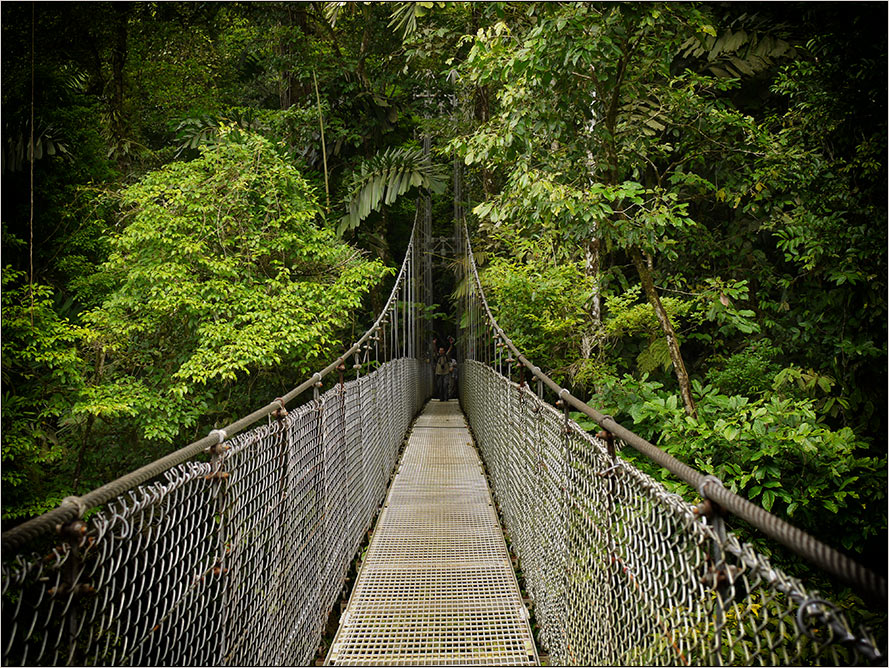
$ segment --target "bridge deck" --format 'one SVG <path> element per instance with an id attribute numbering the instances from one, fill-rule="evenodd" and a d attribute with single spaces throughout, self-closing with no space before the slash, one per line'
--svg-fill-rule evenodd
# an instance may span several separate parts
<path id="1" fill-rule="evenodd" d="M 415 424 L 377 524 L 354 589 L 325 665 L 537 665 L 537 656 L 524 607 L 478 455 L 457 402 L 429 402 Z"/>

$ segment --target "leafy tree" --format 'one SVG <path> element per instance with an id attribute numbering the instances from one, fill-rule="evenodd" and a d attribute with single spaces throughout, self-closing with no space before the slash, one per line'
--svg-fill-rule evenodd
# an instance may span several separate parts
<path id="1" fill-rule="evenodd" d="M 693 381 L 699 412 L 698 418 L 688 417 L 677 405 L 676 396 L 664 391 L 662 384 L 642 378 L 604 379 L 597 404 L 615 415 L 631 419 L 635 431 L 696 468 L 717 475 L 732 490 L 771 511 L 776 512 L 827 543 L 840 546 L 872 564 L 880 560 L 872 551 L 885 534 L 886 459 L 861 454 L 866 450 L 850 428 L 832 430 L 817 414 L 813 401 L 768 395 L 757 399 L 720 393 L 715 387 Z M 643 458 L 624 452 L 639 466 L 691 499 L 697 494 Z"/>
<path id="2" fill-rule="evenodd" d="M 589 283 L 577 282 L 577 267 L 566 264 L 556 265 L 539 256 L 534 258 L 527 258 L 522 262 L 511 262 L 501 258 L 493 258 L 482 275 L 484 289 L 496 305 L 498 321 L 523 353 L 556 378 L 569 377 L 568 370 L 563 365 L 571 356 L 567 354 L 578 329 L 588 326 L 588 313 L 584 308 L 585 298 L 589 290 Z"/>
<path id="3" fill-rule="evenodd" d="M 504 219 L 540 220 L 545 227 L 554 227 L 584 260 L 585 273 L 596 278 L 590 305 L 596 339 L 601 325 L 601 251 L 618 249 L 630 257 L 662 329 L 687 413 L 695 414 L 689 381 L 673 325 L 664 309 L 652 276 L 654 254 L 665 252 L 669 257 L 674 231 L 693 225 L 677 184 L 667 179 L 689 159 L 661 139 L 669 132 L 676 133 L 697 119 L 718 115 L 709 90 L 721 85 L 711 78 L 686 73 L 676 76 L 671 72 L 672 56 L 691 32 L 715 30 L 698 10 L 687 6 L 581 5 L 533 9 L 537 19 L 524 34 L 514 34 L 501 22 L 479 35 L 462 70 L 470 85 L 504 83 L 498 93 L 499 111 L 485 127 L 455 145 L 469 163 L 477 161 L 509 165 L 504 192 L 492 202 L 475 210 L 495 224 Z M 652 174 L 651 165 L 669 159 L 674 161 L 663 173 Z M 736 122 L 730 114 L 721 113 L 717 126 Z M 714 114 L 701 113 L 700 107 L 713 108 Z M 705 135 L 719 128 L 706 127 Z"/>
<path id="4" fill-rule="evenodd" d="M 318 223 L 321 211 L 313 190 L 267 139 L 235 130 L 214 146 L 202 148 L 199 159 L 173 164 L 151 173 L 121 193 L 121 206 L 128 225 L 112 242 L 111 258 L 99 270 L 114 286 L 102 305 L 83 316 L 90 326 L 89 346 L 104 360 L 73 410 L 82 421 L 90 416 L 131 420 L 140 438 L 166 443 L 183 435 L 182 430 L 217 418 L 230 417 L 249 404 L 249 395 L 228 402 L 224 399 L 236 381 L 258 374 L 268 376 L 265 385 L 279 388 L 326 360 L 341 343 L 338 334 L 373 283 L 386 272 L 379 262 L 368 262 Z"/>
<path id="5" fill-rule="evenodd" d="M 475 208 L 485 237 L 506 253 L 521 258 L 528 244 L 555 245 L 566 262 L 582 261 L 583 274 L 596 279 L 586 305 L 593 326 L 577 338 L 581 358 L 597 346 L 621 344 L 607 336 L 601 299 L 630 287 L 624 266 L 631 265 L 663 333 L 664 343 L 687 412 L 694 412 L 688 376 L 678 342 L 691 353 L 692 369 L 746 345 L 745 335 L 765 335 L 780 343 L 796 365 L 836 379 L 875 370 L 864 361 L 884 356 L 884 300 L 869 289 L 881 289 L 885 255 L 880 244 L 866 244 L 867 219 L 885 219 L 885 178 L 871 148 L 885 145 L 884 115 L 868 102 L 877 90 L 884 39 L 875 38 L 867 51 L 853 48 L 850 40 L 867 12 L 849 19 L 830 10 L 805 12 L 802 27 L 792 29 L 791 8 L 771 8 L 755 14 L 729 8 L 651 5 L 641 6 L 587 4 L 564 6 L 526 5 L 525 16 L 492 21 L 471 38 L 472 51 L 458 69 L 464 89 L 488 85 L 498 100 L 489 121 L 452 144 L 468 164 L 482 164 L 503 174 L 503 190 Z M 662 303 L 664 290 L 708 300 L 705 318 L 679 332 Z M 868 418 L 874 414 L 853 381 L 844 403 L 858 404 Z M 811 345 L 827 333 L 833 354 Z M 853 118 L 868 130 L 863 140 L 850 131 Z M 857 427 L 873 434 L 872 427 L 858 420 Z M 845 408 L 836 415 L 851 424 Z M 827 93 L 847 87 L 850 95 Z M 845 105 L 854 96 L 862 104 Z M 839 72 L 860 73 L 844 79 Z M 875 225 L 878 237 L 887 226 Z"/>
<path id="6" fill-rule="evenodd" d="M 3 519 L 26 517 L 43 512 L 58 504 L 70 491 L 70 481 L 49 475 L 68 454 L 59 420 L 69 413 L 75 393 L 83 387 L 86 366 L 76 345 L 82 330 L 55 312 L 51 287 L 38 284 L 29 287 L 25 273 L 6 266 L 3 271 L 2 308 L 3 312 L 2 397 L 3 446 L 2 451 Z"/>

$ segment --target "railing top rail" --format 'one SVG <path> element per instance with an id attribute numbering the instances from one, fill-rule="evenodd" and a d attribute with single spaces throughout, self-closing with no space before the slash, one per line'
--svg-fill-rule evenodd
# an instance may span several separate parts
<path id="1" fill-rule="evenodd" d="M 497 322 L 486 299 L 475 262 L 467 228 L 464 222 L 464 238 L 472 277 L 487 319 L 497 338 L 505 344 L 519 362 L 563 401 L 566 407 L 570 406 L 590 418 L 601 427 L 696 489 L 702 496 L 711 500 L 825 571 L 853 586 L 867 602 L 885 607 L 887 600 L 887 580 L 821 541 L 727 489 L 717 477 L 697 471 L 616 422 L 611 416 L 603 414 L 577 398 L 544 373 L 521 353 Z"/>
<path id="2" fill-rule="evenodd" d="M 66 497 L 58 507 L 8 530 L 0 536 L 0 544 L 3 550 L 15 550 L 41 535 L 83 516 L 86 511 L 99 506 L 129 490 L 200 454 L 210 447 L 218 445 L 265 417 L 277 411 L 309 389 L 345 362 L 348 357 L 357 353 L 361 348 L 381 327 L 385 317 L 393 307 L 406 276 L 406 267 L 415 248 L 417 225 L 415 220 L 406 252 L 394 285 L 386 303 L 373 325 L 347 350 L 329 365 L 284 395 L 244 417 L 220 429 L 214 429 L 206 436 L 155 461 L 95 489 L 82 496 Z"/>

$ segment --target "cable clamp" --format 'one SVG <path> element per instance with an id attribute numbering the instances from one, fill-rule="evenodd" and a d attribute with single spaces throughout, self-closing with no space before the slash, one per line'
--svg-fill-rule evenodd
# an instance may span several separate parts
<path id="1" fill-rule="evenodd" d="M 216 435 L 217 439 L 218 439 L 216 445 L 223 443 L 228 437 L 227 433 L 225 429 L 215 429 L 209 432 L 208 436 Z"/>
<path id="2" fill-rule="evenodd" d="M 698 492 L 702 498 L 707 499 L 711 498 L 707 494 L 705 490 L 708 484 L 712 483 L 717 485 L 720 487 L 724 487 L 723 483 L 720 479 L 713 475 L 706 475 L 703 479 L 697 489 Z"/>
<path id="3" fill-rule="evenodd" d="M 79 518 L 82 518 L 85 513 L 89 508 L 79 496 L 67 496 L 62 499 L 60 507 L 70 506 L 72 505 L 76 508 Z"/>
<path id="4" fill-rule="evenodd" d="M 274 412 L 274 417 L 278 420 L 282 419 L 288 415 L 288 412 L 285 407 L 285 403 L 281 397 L 276 397 L 272 403 L 278 403 L 279 407 Z"/>

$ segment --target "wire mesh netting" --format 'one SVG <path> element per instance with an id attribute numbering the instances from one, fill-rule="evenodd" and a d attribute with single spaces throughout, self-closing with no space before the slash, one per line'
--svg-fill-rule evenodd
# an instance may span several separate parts
<path id="1" fill-rule="evenodd" d="M 111 501 L 85 523 L 73 525 L 67 541 L 49 535 L 27 553 L 4 554 L 2 590 L 4 665 L 306 665 L 315 656 L 329 613 L 340 596 L 350 564 L 383 498 L 407 429 L 432 389 L 429 364 L 403 357 L 384 364 L 372 374 L 336 386 L 281 418 L 233 438 L 210 462 L 187 462 Z"/>
<path id="2" fill-rule="evenodd" d="M 694 507 L 627 462 L 609 454 L 604 442 L 588 433 L 522 385 L 514 383 L 480 361 L 465 362 L 460 397 L 483 456 L 512 546 L 517 554 L 539 628 L 539 641 L 555 665 L 830 665 L 884 662 L 866 630 L 853 633 L 846 618 L 835 606 L 773 566 L 763 556 L 698 515 Z"/>

